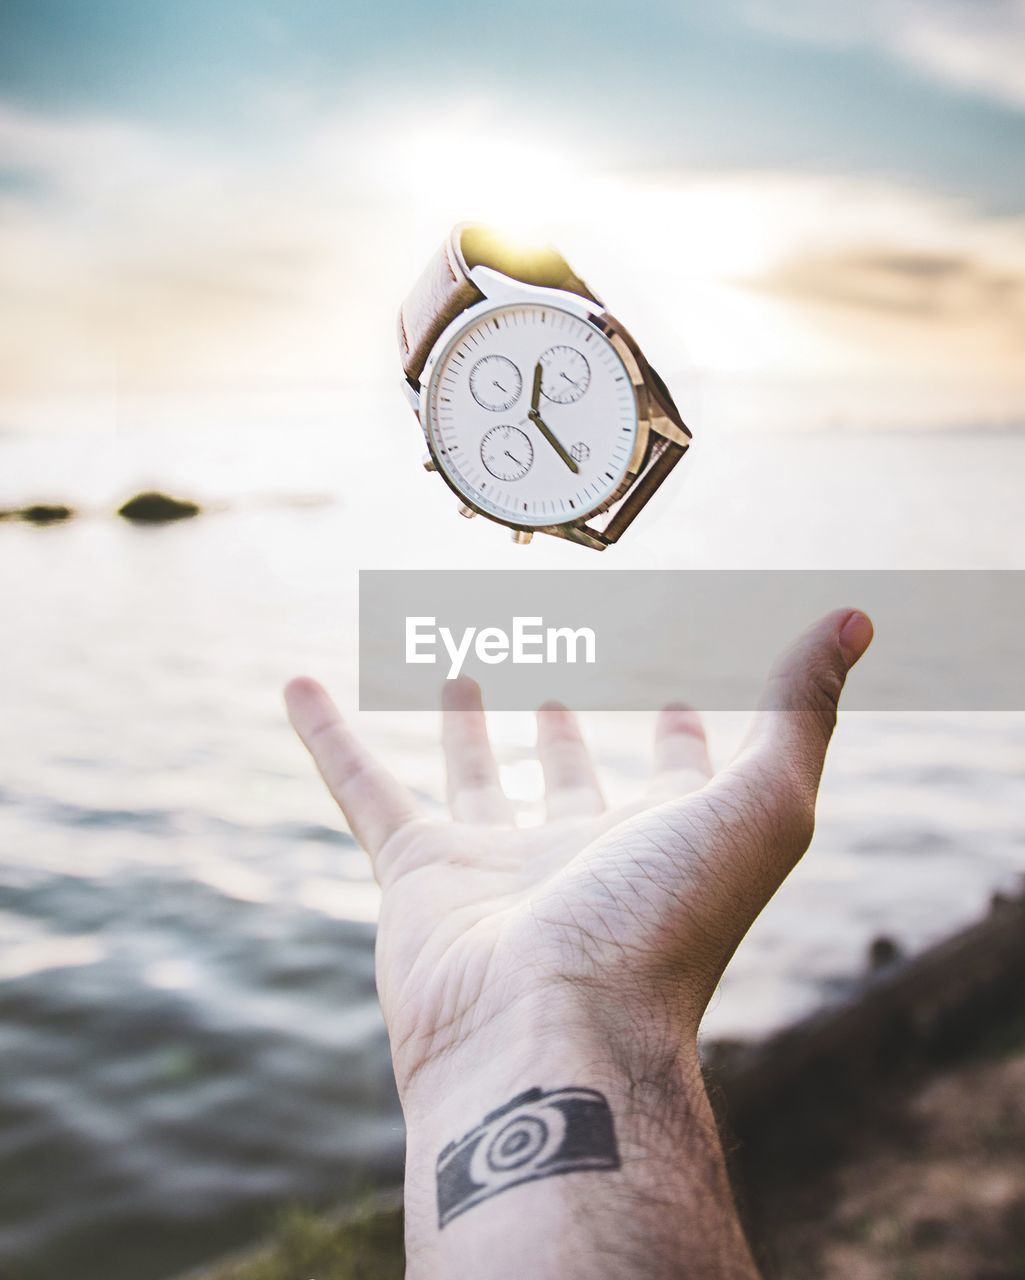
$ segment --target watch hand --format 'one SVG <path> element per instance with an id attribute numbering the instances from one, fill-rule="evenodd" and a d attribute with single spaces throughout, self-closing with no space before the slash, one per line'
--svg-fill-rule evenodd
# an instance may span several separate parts
<path id="1" fill-rule="evenodd" d="M 530 412 L 534 413 L 538 412 L 543 371 L 539 360 L 535 367 L 533 379 L 533 383 L 530 406 Z"/>
<path id="2" fill-rule="evenodd" d="M 579 473 L 579 466 L 558 440 L 536 410 L 532 408 L 528 414 L 528 418 L 532 421 L 568 468 L 575 473 Z"/>
<path id="3" fill-rule="evenodd" d="M 543 373 L 542 364 L 538 360 L 534 371 L 531 404 L 527 417 L 536 425 L 541 433 L 569 469 L 575 473 L 579 473 L 579 467 L 572 457 L 566 451 L 550 429 L 540 416 L 538 409 Z"/>
<path id="4" fill-rule="evenodd" d="M 518 466 L 522 465 L 520 462 L 510 451 L 506 450 L 504 454 Z"/>

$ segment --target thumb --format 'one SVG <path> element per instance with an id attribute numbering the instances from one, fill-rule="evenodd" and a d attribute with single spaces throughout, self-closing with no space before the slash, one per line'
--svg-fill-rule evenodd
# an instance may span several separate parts
<path id="1" fill-rule="evenodd" d="M 847 674 L 871 643 L 874 631 L 869 617 L 858 610 L 844 609 L 828 614 L 805 631 L 778 659 L 770 674 L 761 703 L 750 732 L 733 766 L 738 769 L 753 768 L 763 786 L 776 784 L 783 795 L 798 793 L 795 798 L 814 806 L 826 753 L 835 726 L 838 704 Z"/>

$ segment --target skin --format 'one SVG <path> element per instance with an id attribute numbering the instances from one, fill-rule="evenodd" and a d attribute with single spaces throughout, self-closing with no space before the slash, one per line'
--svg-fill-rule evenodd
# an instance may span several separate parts
<path id="1" fill-rule="evenodd" d="M 699 1021 L 736 946 L 811 841 L 818 787 L 844 678 L 872 640 L 871 622 L 861 613 L 843 609 L 816 622 L 778 661 L 743 747 L 724 769 L 713 771 L 699 715 L 684 706 L 667 707 L 656 720 L 654 773 L 645 795 L 610 811 L 573 714 L 554 704 L 538 712 L 538 752 L 546 783 L 548 821 L 518 829 L 491 750 L 478 686 L 464 679 L 447 685 L 442 730 L 452 822 L 428 820 L 407 791 L 347 728 L 327 693 L 310 678 L 296 678 L 285 691 L 290 718 L 367 853 L 384 894 L 377 943 L 377 980 L 407 1127 L 406 1212 L 407 1278 L 460 1277 L 482 1280 L 708 1277 L 750 1280 L 758 1275 L 736 1215 L 718 1135 L 702 1082 L 697 1047 Z M 609 1099 L 622 1167 L 544 1178 L 497 1194 L 438 1229 L 434 1165 L 441 1150 L 523 1089 L 596 1088 Z"/>

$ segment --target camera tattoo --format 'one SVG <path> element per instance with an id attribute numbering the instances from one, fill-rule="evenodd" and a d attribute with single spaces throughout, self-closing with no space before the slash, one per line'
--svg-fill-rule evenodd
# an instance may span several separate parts
<path id="1" fill-rule="evenodd" d="M 437 1189 L 439 1228 L 475 1205 L 514 1186 L 552 1176 L 587 1170 L 618 1170 L 620 1165 L 612 1115 L 606 1098 L 595 1090 L 571 1087 L 544 1092 L 539 1087 L 520 1094 L 485 1117 L 482 1123 L 440 1153 L 437 1163 Z"/>

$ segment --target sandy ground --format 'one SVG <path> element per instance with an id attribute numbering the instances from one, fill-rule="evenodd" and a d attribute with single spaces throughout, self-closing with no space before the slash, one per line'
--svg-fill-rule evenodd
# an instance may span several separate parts
<path id="1" fill-rule="evenodd" d="M 907 1090 L 865 1110 L 846 1146 L 845 1156 L 830 1168 L 817 1169 L 813 1158 L 788 1187 L 750 1189 L 755 1235 L 771 1256 L 766 1275 L 784 1280 L 1008 1280 L 1025 1279 L 1025 1046 L 1000 1046 L 985 1056 L 942 1069 Z"/>

